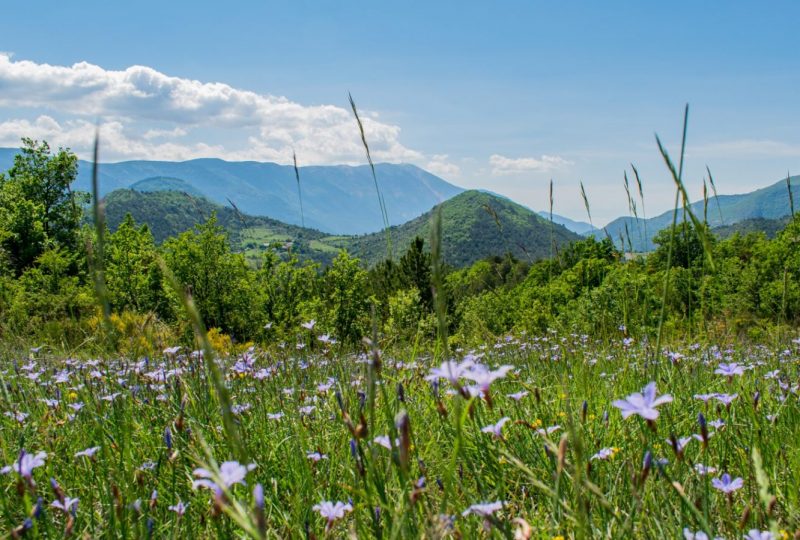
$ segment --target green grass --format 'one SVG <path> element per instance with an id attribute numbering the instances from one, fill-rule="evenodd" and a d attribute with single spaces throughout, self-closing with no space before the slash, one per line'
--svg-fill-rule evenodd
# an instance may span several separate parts
<path id="1" fill-rule="evenodd" d="M 184 356 L 145 359 L 65 360 L 58 355 L 40 353 L 31 361 L 9 354 L 3 372 L 2 412 L 28 414 L 23 421 L 0 416 L 2 464 L 14 463 L 21 450 L 48 453 L 44 466 L 35 469 L 31 486 L 13 473 L 1 476 L 0 530 L 6 536 L 30 515 L 39 496 L 47 508 L 32 522 L 36 533 L 48 537 L 61 535 L 70 518 L 48 506 L 55 498 L 48 479 L 55 478 L 67 496 L 81 499 L 71 529 L 78 536 L 143 537 L 151 522 L 154 536 L 230 537 L 243 535 L 239 523 L 257 523 L 251 490 L 258 483 L 265 489 L 265 538 L 304 537 L 306 529 L 322 539 L 327 524 L 311 507 L 323 500 L 352 501 L 353 511 L 334 523 L 328 537 L 343 537 L 349 529 L 361 538 L 438 538 L 441 526 L 464 537 L 511 535 L 518 517 L 532 526 L 535 537 L 678 538 L 686 527 L 735 539 L 751 528 L 796 530 L 800 524 L 797 486 L 800 482 L 800 455 L 792 446 L 800 434 L 800 414 L 796 392 L 799 356 L 796 342 L 762 346 L 680 347 L 681 360 L 660 359 L 658 393 L 672 393 L 673 401 L 658 408 L 661 414 L 652 426 L 636 416 L 624 420 L 612 402 L 646 386 L 649 351 L 638 343 L 595 343 L 583 336 L 549 334 L 538 338 L 510 338 L 474 351 L 487 366 L 512 365 L 512 373 L 491 385 L 490 399 L 464 398 L 442 379 L 437 393 L 426 379 L 433 361 L 408 349 L 383 352 L 380 370 L 369 370 L 364 358 L 325 348 L 303 329 L 297 329 L 302 349 L 255 350 L 245 357 L 223 359 L 220 364 L 234 406 L 250 407 L 235 417 L 245 448 L 231 448 L 199 360 Z M 258 466 L 217 504 L 208 489 L 192 489 L 193 470 L 213 459 L 221 463 L 243 453 Z M 666 439 L 700 433 L 697 417 L 701 412 L 710 422 L 721 418 L 726 426 L 714 430 L 707 447 L 693 439 L 679 458 Z M 395 421 L 403 410 L 408 416 L 408 438 L 388 450 L 372 441 L 379 434 L 400 437 Z M 471 504 L 495 501 L 506 503 L 487 525 L 479 517 L 461 515 Z M 743 479 L 745 486 L 728 497 L 712 488 L 709 482 L 724 472 Z M 719 363 L 734 361 L 751 368 L 732 379 L 713 373 Z M 706 404 L 692 396 L 714 392 L 738 394 L 729 409 L 713 400 Z M 501 440 L 482 432 L 480 428 L 508 416 Z M 760 498 L 753 450 L 762 457 L 766 499 Z M 642 466 L 647 451 L 669 463 L 653 465 L 644 481 Z M 370 389 L 370 371 L 376 384 L 374 410 L 358 396 Z M 167 508 L 180 500 L 190 505 L 181 519 Z M 618 448 L 609 460 L 589 459 L 603 448 Z M 719 469 L 714 475 L 701 476 L 693 468 L 700 463 Z M 547 439 L 536 432 L 537 427 L 562 426 Z M 95 445 L 101 448 L 93 458 L 72 456 Z M 316 463 L 305 456 L 314 450 L 327 456 Z M 528 392 L 518 403 L 506 394 Z M 69 373 L 69 381 L 55 382 L 58 373 Z M 279 420 L 268 419 L 267 413 L 284 413 Z M 308 416 L 299 411 L 305 406 L 316 407 Z M 171 431 L 171 448 L 164 439 L 167 428 Z M 85 404 L 77 414 L 68 405 Z M 329 389 L 317 387 L 334 379 Z"/>

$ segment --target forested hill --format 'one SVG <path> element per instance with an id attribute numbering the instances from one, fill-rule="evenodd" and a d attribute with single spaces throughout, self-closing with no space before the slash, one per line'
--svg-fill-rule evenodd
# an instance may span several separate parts
<path id="1" fill-rule="evenodd" d="M 307 239 L 317 239 L 325 237 L 324 233 L 315 230 L 287 224 L 270 218 L 244 214 L 231 207 L 221 206 L 206 199 L 175 191 L 140 192 L 133 190 L 116 190 L 104 198 L 107 223 L 113 231 L 122 220 L 126 213 L 130 213 L 137 223 L 147 223 L 157 243 L 161 243 L 167 238 L 193 228 L 197 224 L 205 222 L 215 212 L 219 224 L 231 233 L 237 234 L 243 229 L 256 226 L 268 227 L 276 234 L 291 236 L 301 236 Z"/>
<path id="2" fill-rule="evenodd" d="M 361 236 L 330 236 L 316 230 L 291 225 L 266 217 L 250 216 L 239 211 L 184 192 L 170 191 L 141 192 L 133 190 L 116 190 L 105 197 L 107 221 L 113 231 L 129 212 L 137 223 L 147 223 L 158 243 L 207 220 L 215 211 L 219 224 L 227 230 L 234 249 L 245 253 L 251 261 L 256 261 L 265 250 L 273 249 L 326 263 L 341 249 L 345 249 L 371 266 L 386 258 L 386 236 L 384 232 Z M 535 260 L 550 256 L 552 242 L 559 246 L 581 237 L 559 225 L 550 223 L 533 212 L 507 199 L 482 192 L 468 191 L 442 204 L 443 259 L 455 267 L 466 266 L 480 259 L 509 252 L 522 260 Z M 395 256 L 402 255 L 416 236 L 422 237 L 429 246 L 431 220 L 433 215 L 433 210 L 390 231 Z"/>
<path id="3" fill-rule="evenodd" d="M 505 198 L 479 191 L 466 191 L 441 204 L 442 218 L 442 253 L 444 261 L 456 267 L 467 266 L 480 259 L 494 255 L 502 255 L 509 252 L 521 260 L 535 260 L 551 256 L 551 245 L 561 246 L 581 237 L 558 224 L 552 224 L 532 211 Z M 387 241 L 385 232 L 341 239 L 333 243 L 347 248 L 349 252 L 361 258 L 374 263 L 385 257 Z M 402 225 L 389 229 L 395 254 L 404 252 L 415 237 L 420 236 L 428 242 L 434 209 Z"/>

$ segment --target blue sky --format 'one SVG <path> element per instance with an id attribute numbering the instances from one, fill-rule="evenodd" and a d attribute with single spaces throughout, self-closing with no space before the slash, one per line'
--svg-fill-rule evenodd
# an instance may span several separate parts
<path id="1" fill-rule="evenodd" d="M 648 214 L 669 208 L 674 190 L 653 141 L 655 131 L 676 153 L 684 103 L 691 103 L 686 177 L 691 192 L 699 197 L 705 165 L 709 165 L 721 193 L 745 192 L 777 181 L 789 171 L 800 172 L 800 56 L 795 35 L 800 6 L 797 2 L 379 2 L 226 2 L 162 2 L 13 3 L 5 6 L 0 31 L 0 85 L 0 146 L 13 145 L 23 134 L 44 138 L 86 154 L 91 141 L 91 126 L 98 118 L 104 123 L 104 157 L 109 160 L 140 158 L 185 159 L 201 155 L 286 162 L 294 148 L 301 163 L 356 163 L 364 161 L 352 120 L 347 114 L 347 91 L 351 92 L 368 119 L 368 133 L 380 160 L 414 162 L 461 186 L 495 190 L 535 209 L 545 209 L 550 177 L 556 185 L 555 212 L 585 220 L 578 185 L 582 179 L 590 198 L 594 221 L 600 224 L 628 211 L 621 176 L 631 161 L 642 171 Z"/>

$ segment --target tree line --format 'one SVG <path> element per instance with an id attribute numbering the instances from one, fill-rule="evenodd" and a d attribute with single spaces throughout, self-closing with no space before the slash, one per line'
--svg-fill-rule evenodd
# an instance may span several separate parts
<path id="1" fill-rule="evenodd" d="M 97 339 L 101 327 L 91 270 L 91 246 L 96 244 L 95 231 L 84 218 L 90 195 L 70 190 L 77 175 L 77 157 L 68 150 L 51 151 L 47 143 L 25 139 L 12 167 L 0 176 L 0 337 L 7 342 L 42 343 L 68 348 L 88 343 L 138 353 L 178 342 L 191 343 L 192 332 L 176 292 L 169 285 L 164 272 L 171 273 L 194 300 L 205 323 L 221 344 L 265 343 L 315 346 L 316 341 L 300 324 L 315 321 L 313 335 L 327 335 L 342 346 L 353 345 L 376 330 L 386 343 L 429 343 L 437 328 L 432 291 L 432 263 L 426 240 L 418 237 L 398 260 L 388 260 L 369 268 L 343 250 L 327 267 L 268 251 L 255 267 L 233 250 L 225 232 L 214 216 L 190 230 L 157 244 L 149 228 L 127 216 L 115 231 L 106 233 L 102 261 L 114 332 L 111 341 Z M 658 233 L 655 252 L 629 260 L 607 239 L 590 238 L 575 242 L 551 258 L 530 262 L 500 254 L 462 269 L 447 268 L 439 288 L 446 297 L 448 331 L 455 344 L 475 344 L 508 332 L 544 333 L 550 327 L 607 338 L 621 334 L 652 337 L 660 327 L 680 336 L 760 334 L 795 328 L 800 314 L 800 219 L 794 218 L 771 240 L 761 233 L 739 234 L 704 245 L 692 223 L 682 223 Z"/>

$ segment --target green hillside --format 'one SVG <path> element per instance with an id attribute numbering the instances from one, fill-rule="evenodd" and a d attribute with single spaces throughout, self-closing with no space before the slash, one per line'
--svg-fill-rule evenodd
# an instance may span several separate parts
<path id="1" fill-rule="evenodd" d="M 748 219 L 729 225 L 720 226 L 712 229 L 712 232 L 721 239 L 726 239 L 736 234 L 744 235 L 755 232 L 763 232 L 767 238 L 774 238 L 779 232 L 785 228 L 790 221 L 790 216 L 783 216 L 785 217 L 775 219 L 757 218 Z"/>
<path id="2" fill-rule="evenodd" d="M 320 242 L 326 235 L 320 231 L 287 224 L 273 219 L 246 215 L 232 208 L 219 205 L 204 198 L 177 191 L 164 191 L 144 192 L 124 189 L 111 192 L 104 198 L 107 223 L 111 230 L 115 230 L 126 214 L 130 213 L 137 223 L 147 223 L 157 243 L 161 243 L 167 238 L 191 229 L 197 224 L 204 222 L 215 212 L 219 224 L 227 230 L 233 248 L 242 252 L 253 262 L 257 261 L 266 250 L 272 249 L 282 253 L 292 252 L 301 258 L 327 263 L 336 255 L 339 249 Z"/>
<path id="3" fill-rule="evenodd" d="M 215 212 L 219 223 L 228 231 L 233 249 L 244 252 L 251 262 L 257 262 L 265 251 L 274 250 L 285 255 L 290 251 L 304 259 L 310 259 L 327 264 L 342 248 L 372 265 L 386 257 L 386 236 L 383 232 L 360 236 L 330 236 L 319 231 L 286 224 L 273 219 L 246 215 L 231 207 L 222 206 L 203 198 L 176 191 L 143 192 L 132 190 L 116 190 L 105 197 L 107 221 L 111 230 L 115 229 L 128 212 L 137 222 L 148 224 L 157 242 L 185 231 L 206 220 Z M 465 266 L 483 258 L 510 252 L 522 260 L 537 260 L 551 255 L 551 238 L 560 246 L 580 237 L 561 226 L 553 225 L 530 210 L 502 197 L 475 191 L 468 191 L 442 203 L 443 229 L 443 259 L 455 267 Z M 430 239 L 431 211 L 391 230 L 395 256 L 402 254 L 416 236 Z"/>
<path id="4" fill-rule="evenodd" d="M 505 198 L 478 191 L 466 191 L 441 204 L 442 212 L 443 258 L 447 263 L 457 267 L 463 267 L 483 258 L 510 252 L 522 260 L 535 260 L 550 256 L 552 240 L 559 246 L 581 237 L 560 225 L 553 225 L 532 211 Z M 374 233 L 367 235 L 329 240 L 332 244 L 347 248 L 349 252 L 371 263 L 381 260 L 386 254 L 386 233 Z M 400 226 L 390 228 L 394 253 L 399 254 L 405 251 L 416 236 L 429 240 L 434 209 Z"/>
<path id="5" fill-rule="evenodd" d="M 767 187 L 743 194 L 731 195 L 724 195 L 709 198 L 707 210 L 704 201 L 696 201 L 690 206 L 696 216 L 706 216 L 709 224 L 712 228 L 729 226 L 745 220 L 774 220 L 789 216 L 791 212 L 791 205 L 786 178 Z M 669 227 L 672 221 L 673 211 L 671 210 L 660 215 L 644 220 L 627 216 L 618 218 L 609 223 L 604 230 L 618 246 L 622 247 L 621 237 L 627 247 L 629 237 L 634 251 L 649 251 L 655 248 L 652 240 L 659 231 Z M 795 176 L 790 179 L 794 201 L 800 201 L 800 176 Z M 683 216 L 682 209 L 679 213 L 679 222 Z"/>

